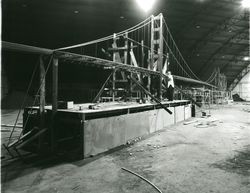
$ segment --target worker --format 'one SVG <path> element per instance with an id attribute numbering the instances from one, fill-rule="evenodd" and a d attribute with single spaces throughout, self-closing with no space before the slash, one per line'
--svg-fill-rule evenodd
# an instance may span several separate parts
<path id="1" fill-rule="evenodd" d="M 174 89 L 174 82 L 173 77 L 170 70 L 169 72 L 168 70 L 167 75 L 167 81 L 168 79 L 167 86 L 167 97 L 169 101 L 173 101 Z"/>

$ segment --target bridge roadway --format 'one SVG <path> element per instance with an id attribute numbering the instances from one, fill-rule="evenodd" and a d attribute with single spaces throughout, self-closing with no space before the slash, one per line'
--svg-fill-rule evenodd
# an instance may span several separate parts
<path id="1" fill-rule="evenodd" d="M 56 58 L 62 59 L 66 61 L 72 61 L 81 62 L 82 64 L 86 64 L 95 66 L 99 66 L 109 68 L 117 68 L 134 73 L 139 73 L 155 75 L 160 76 L 161 74 L 157 71 L 155 71 L 149 70 L 145 68 L 128 65 L 121 63 L 95 57 L 84 55 L 68 52 L 62 51 L 58 51 L 51 49 L 44 48 L 32 46 L 4 41 L 2 41 L 2 50 L 20 52 L 27 52 L 33 54 L 45 55 L 49 55 L 54 54 Z M 181 76 L 173 75 L 175 80 L 179 80 L 180 81 L 193 83 L 197 84 L 204 85 L 211 87 L 216 88 L 215 86 L 203 81 Z M 162 74 L 164 75 L 162 76 L 166 78 L 166 75 Z"/>

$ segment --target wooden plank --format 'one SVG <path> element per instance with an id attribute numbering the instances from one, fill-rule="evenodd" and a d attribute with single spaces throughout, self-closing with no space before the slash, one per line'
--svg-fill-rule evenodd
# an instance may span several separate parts
<path id="1" fill-rule="evenodd" d="M 133 52 L 133 50 L 131 50 L 130 53 L 132 63 L 135 67 L 139 67 L 138 66 L 135 56 Z M 138 74 L 137 73 L 138 80 L 141 81 L 140 75 Z"/>
<path id="2" fill-rule="evenodd" d="M 27 144 L 31 142 L 42 134 L 48 129 L 46 128 L 45 128 L 41 130 L 26 140 L 25 139 L 22 143 L 18 144 L 19 148 L 21 148 Z"/>
<path id="3" fill-rule="evenodd" d="M 164 74 L 166 74 L 167 70 L 168 63 L 168 59 L 166 59 L 163 67 L 162 72 Z"/>
<path id="4" fill-rule="evenodd" d="M 110 48 L 108 48 L 108 51 L 116 52 L 121 51 L 127 51 L 128 49 L 128 47 L 127 46 L 121 47 L 117 47 L 117 44 L 116 47 Z M 133 46 L 133 48 L 136 48 L 138 46 Z"/>
<path id="5" fill-rule="evenodd" d="M 22 140 L 26 138 L 24 137 L 26 137 L 31 134 L 33 130 L 30 131 L 20 137 L 20 139 L 14 141 L 7 146 L 8 148 L 12 148 L 11 147 L 16 145 L 17 144 L 21 143 Z"/>

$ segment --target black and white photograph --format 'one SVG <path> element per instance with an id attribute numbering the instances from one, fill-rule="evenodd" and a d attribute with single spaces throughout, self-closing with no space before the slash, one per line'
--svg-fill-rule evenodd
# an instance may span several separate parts
<path id="1" fill-rule="evenodd" d="M 250 0 L 1 0 L 1 55 L 0 59 L 1 65 L 1 181 L 0 192 L 5 193 L 250 193 Z"/>

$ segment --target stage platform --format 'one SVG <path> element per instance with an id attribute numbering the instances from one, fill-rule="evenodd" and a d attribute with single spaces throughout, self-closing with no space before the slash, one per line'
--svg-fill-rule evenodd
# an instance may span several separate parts
<path id="1" fill-rule="evenodd" d="M 84 158 L 95 155 L 125 144 L 129 141 L 137 137 L 144 136 L 157 131 L 161 130 L 166 127 L 187 119 L 191 118 L 191 102 L 187 100 L 177 100 L 173 101 L 165 101 L 161 102 L 173 113 L 171 115 L 158 104 L 154 103 L 149 103 L 141 104 L 133 102 L 113 102 L 96 104 L 90 103 L 80 104 L 76 104 L 70 109 L 58 109 L 53 121 L 51 119 L 51 106 L 46 106 L 45 120 L 45 127 L 53 128 L 53 135 L 52 139 L 56 149 L 59 151 L 64 151 L 77 150 L 81 158 Z M 33 128 L 39 126 L 39 111 L 38 107 L 27 107 L 24 112 L 24 123 L 28 120 L 23 132 L 26 133 Z M 43 146 L 48 146 L 51 142 L 51 133 L 50 128 L 43 138 Z M 32 142 L 33 148 L 27 148 L 30 149 L 36 149 L 39 140 Z M 94 105 L 94 109 L 89 109 L 89 105 Z"/>

